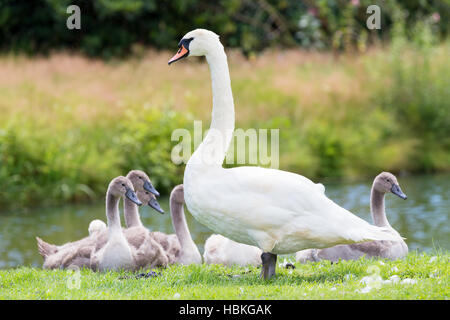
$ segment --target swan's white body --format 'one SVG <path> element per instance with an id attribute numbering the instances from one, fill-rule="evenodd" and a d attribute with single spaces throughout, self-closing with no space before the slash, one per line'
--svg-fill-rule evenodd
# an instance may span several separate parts
<path id="1" fill-rule="evenodd" d="M 213 98 L 213 106 L 211 127 L 206 137 L 187 163 L 184 174 L 185 202 L 192 215 L 201 223 L 218 233 L 238 242 L 259 247 L 265 252 L 277 254 L 291 253 L 311 247 L 320 248 L 343 244 L 373 240 L 397 240 L 398 237 L 368 223 L 331 201 L 324 193 L 324 187 L 300 175 L 283 171 L 258 167 L 239 167 L 228 169 L 222 168 L 222 163 L 231 140 L 234 128 L 234 106 L 226 54 L 216 34 L 206 30 L 193 30 L 182 39 L 193 38 L 190 49 L 190 55 L 205 55 L 211 71 Z"/>
<path id="2" fill-rule="evenodd" d="M 333 202 L 312 182 L 301 176 L 283 171 L 253 167 L 241 167 L 229 169 L 217 168 L 209 168 L 193 175 L 187 163 L 185 175 L 185 200 L 189 210 L 198 221 L 218 233 L 238 242 L 259 247 L 265 252 L 280 254 L 290 253 L 307 248 L 322 248 L 342 244 L 374 240 L 390 240 L 399 239 L 391 234 L 369 224 Z"/>
<path id="3" fill-rule="evenodd" d="M 204 260 L 206 264 L 221 264 L 226 266 L 239 265 L 243 266 L 250 265 L 256 266 L 261 265 L 261 257 L 262 251 L 257 247 L 239 243 L 218 234 L 213 234 L 205 242 Z"/>

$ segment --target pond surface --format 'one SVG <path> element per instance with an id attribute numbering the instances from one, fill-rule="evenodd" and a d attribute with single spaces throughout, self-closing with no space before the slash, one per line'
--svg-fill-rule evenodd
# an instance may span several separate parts
<path id="1" fill-rule="evenodd" d="M 24 265 L 42 267 L 42 260 L 37 250 L 35 237 L 38 236 L 51 243 L 60 244 L 82 238 L 88 234 L 88 226 L 91 220 L 98 219 L 106 220 L 103 202 L 96 205 L 75 205 L 56 208 L 37 209 L 24 212 L 6 212 L 0 213 L 0 268 L 6 268 Z M 403 200 L 392 194 L 386 194 L 386 211 L 389 222 L 406 240 L 410 250 L 430 251 L 434 248 L 450 250 L 450 228 L 448 223 L 450 216 L 450 195 L 448 191 L 450 186 L 450 175 L 438 175 L 434 176 L 418 176 L 398 178 L 403 191 L 408 195 L 408 200 Z M 327 196 L 340 205 L 367 221 L 371 222 L 369 203 L 371 180 L 364 183 L 349 183 L 343 184 L 325 183 Z M 143 224 L 154 231 L 158 230 L 167 233 L 173 233 L 169 210 L 168 197 L 161 197 L 159 201 L 166 214 L 162 215 L 147 206 L 140 209 Z M 201 253 L 203 253 L 204 242 L 212 232 L 207 228 L 196 221 L 185 209 L 190 230 L 194 241 L 198 246 Z"/>

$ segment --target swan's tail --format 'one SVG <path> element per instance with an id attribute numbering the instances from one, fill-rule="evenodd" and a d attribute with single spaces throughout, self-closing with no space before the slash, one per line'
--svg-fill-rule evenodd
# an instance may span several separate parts
<path id="1" fill-rule="evenodd" d="M 47 243 L 40 238 L 38 237 L 36 237 L 39 254 L 45 259 L 46 258 L 57 251 L 57 247 L 58 246 Z"/>
<path id="2" fill-rule="evenodd" d="M 361 234 L 360 230 L 355 230 L 349 233 L 354 235 L 350 237 L 354 240 L 359 238 L 360 240 L 356 242 L 375 241 L 402 241 L 406 238 L 401 237 L 399 233 L 393 229 L 388 227 L 379 227 L 370 225 L 368 230 L 364 230 Z"/>

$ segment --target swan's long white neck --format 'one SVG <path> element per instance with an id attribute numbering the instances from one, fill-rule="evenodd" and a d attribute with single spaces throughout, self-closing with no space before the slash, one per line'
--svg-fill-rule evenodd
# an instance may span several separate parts
<path id="1" fill-rule="evenodd" d="M 379 227 L 391 227 L 386 217 L 385 208 L 385 203 L 384 199 L 386 194 L 376 190 L 374 186 L 372 186 L 371 195 L 370 205 L 371 209 L 371 213 L 374 224 Z"/>
<path id="2" fill-rule="evenodd" d="M 206 55 L 206 59 L 209 64 L 212 82 L 213 104 L 212 117 L 210 129 L 205 138 L 187 163 L 187 167 L 196 167 L 202 170 L 206 167 L 221 167 L 233 135 L 235 118 L 234 111 L 234 106 L 227 57 L 223 47 L 218 41 L 217 46 Z"/>

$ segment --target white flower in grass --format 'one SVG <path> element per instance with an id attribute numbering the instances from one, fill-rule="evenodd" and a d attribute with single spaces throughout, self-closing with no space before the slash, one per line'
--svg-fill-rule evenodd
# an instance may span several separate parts
<path id="1" fill-rule="evenodd" d="M 81 276 L 80 269 L 78 266 L 74 265 L 70 265 L 68 268 L 69 272 L 69 276 L 66 281 L 66 285 L 69 290 L 76 289 L 80 289 L 81 283 Z"/>
<path id="2" fill-rule="evenodd" d="M 374 287 L 381 287 L 381 284 L 383 280 L 380 275 L 370 275 L 372 276 L 367 276 L 362 278 L 360 281 L 360 283 L 366 284 L 366 285 Z"/>
<path id="3" fill-rule="evenodd" d="M 388 280 L 384 280 L 383 283 L 385 284 L 389 284 L 398 283 L 400 281 L 400 277 L 398 275 L 395 275 L 391 276 Z"/>
<path id="4" fill-rule="evenodd" d="M 176 299 L 178 299 L 182 296 L 178 293 L 175 293 L 173 297 Z"/>
<path id="5" fill-rule="evenodd" d="M 401 282 L 401 284 L 416 284 L 417 282 L 417 280 L 408 278 L 404 279 Z"/>
<path id="6" fill-rule="evenodd" d="M 371 288 L 373 287 L 368 286 L 364 287 L 365 288 L 359 290 L 359 289 L 355 291 L 359 293 L 364 293 L 364 294 L 369 292 L 373 289 Z"/>
<path id="7" fill-rule="evenodd" d="M 367 272 L 371 275 L 362 278 L 360 282 L 375 288 L 377 288 L 381 287 L 381 284 L 383 280 L 381 276 L 380 275 L 380 269 L 376 265 L 372 265 L 367 268 Z"/>
<path id="8" fill-rule="evenodd" d="M 439 277 L 439 273 L 438 270 L 434 269 L 432 273 L 429 274 L 429 276 L 430 278 L 434 278 Z"/>
<path id="9" fill-rule="evenodd" d="M 438 257 L 434 256 L 429 259 L 429 263 L 432 263 L 436 261 L 438 259 L 436 258 Z"/>
<path id="10" fill-rule="evenodd" d="M 295 264 L 289 260 L 288 261 L 285 257 L 283 261 L 283 262 L 279 264 L 280 267 L 287 268 L 285 267 L 289 264 Z"/>
<path id="11" fill-rule="evenodd" d="M 395 266 L 391 268 L 391 271 L 394 272 L 398 272 L 399 271 L 397 267 Z"/>
<path id="12" fill-rule="evenodd" d="M 400 281 L 400 277 L 398 275 L 394 275 L 390 277 L 389 280 L 390 280 L 394 283 L 396 283 Z"/>
<path id="13" fill-rule="evenodd" d="M 372 265 L 367 268 L 367 272 L 371 275 L 363 277 L 360 281 L 360 283 L 364 284 L 367 286 L 360 290 L 356 290 L 356 292 L 364 293 L 368 293 L 369 292 L 373 289 L 379 289 L 383 283 L 383 279 L 380 275 L 380 269 L 376 265 Z"/>
<path id="14" fill-rule="evenodd" d="M 379 261 L 380 266 L 381 265 L 385 265 L 385 264 L 383 261 Z"/>
<path id="15" fill-rule="evenodd" d="M 331 291 L 334 291 L 338 288 L 335 287 L 330 288 Z"/>

